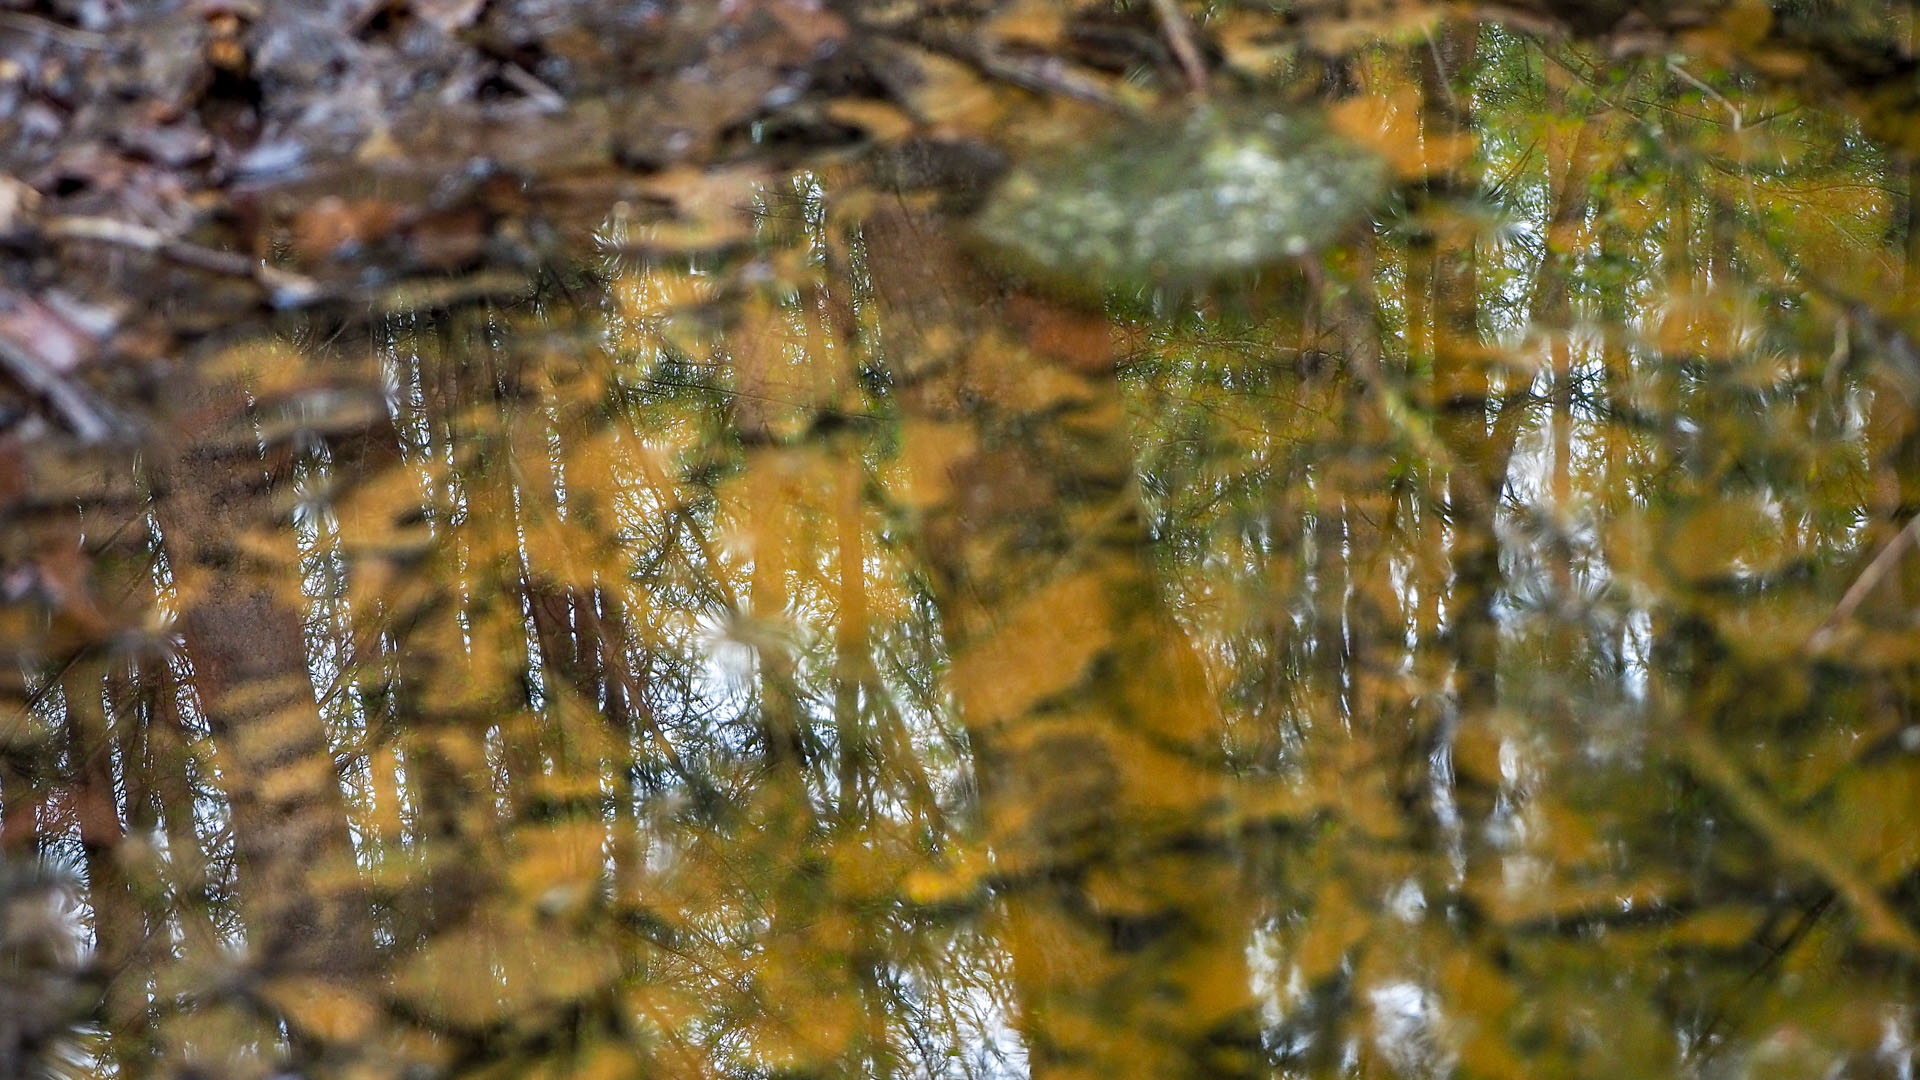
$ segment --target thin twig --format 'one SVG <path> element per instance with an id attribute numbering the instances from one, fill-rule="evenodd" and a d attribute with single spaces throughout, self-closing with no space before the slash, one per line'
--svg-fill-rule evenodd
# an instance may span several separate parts
<path id="1" fill-rule="evenodd" d="M 1197 98 L 1205 97 L 1209 89 L 1209 75 L 1203 58 L 1195 42 L 1190 25 L 1177 0 L 1151 0 L 1170 50 L 1181 68 L 1187 82 L 1190 93 Z"/>
<path id="2" fill-rule="evenodd" d="M 104 409 L 93 402 L 90 395 L 11 341 L 0 336 L 0 369 L 30 394 L 44 402 L 64 423 L 71 433 L 86 443 L 104 442 L 112 437 L 117 427 Z"/>
<path id="3" fill-rule="evenodd" d="M 1728 801 L 1738 816 L 1770 843 L 1778 853 L 1808 869 L 1843 898 L 1860 919 L 1865 939 L 1911 958 L 1920 958 L 1920 937 L 1885 900 L 1871 881 L 1865 879 L 1828 843 L 1802 829 L 1762 791 L 1748 781 L 1738 765 L 1707 732 L 1688 722 L 1683 729 L 1681 746 L 1689 771 Z"/>
<path id="4" fill-rule="evenodd" d="M 150 227 L 106 217 L 68 216 L 49 219 L 41 229 L 49 238 L 91 241 L 155 254 L 180 264 L 222 275 L 249 278 L 267 291 L 276 307 L 301 306 L 322 297 L 322 285 L 304 275 L 274 267 L 235 252 L 222 251 L 187 242 Z"/>
<path id="5" fill-rule="evenodd" d="M 1698 90 L 1710 100 L 1718 104 L 1727 111 L 1731 119 L 1732 128 L 1736 133 L 1744 129 L 1744 117 L 1739 108 L 1708 84 L 1693 75 L 1678 63 L 1670 60 L 1666 65 L 1669 71 L 1676 75 Z"/>
<path id="6" fill-rule="evenodd" d="M 508 62 L 501 66 L 501 77 L 519 90 L 542 112 L 553 113 L 564 111 L 566 104 L 564 96 L 519 64 Z"/>
<path id="7" fill-rule="evenodd" d="M 1895 566 L 1907 549 L 1920 543 L 1920 514 L 1916 514 L 1898 533 L 1887 542 L 1846 591 L 1833 610 L 1808 639 L 1805 647 L 1807 651 L 1817 651 L 1829 644 L 1837 628 L 1850 619 L 1867 597 Z"/>
<path id="8" fill-rule="evenodd" d="M 59 43 L 86 50 L 103 50 L 109 47 L 110 42 L 106 35 L 69 26 L 23 12 L 9 11 L 0 11 L 0 25 L 25 33 L 40 36 Z"/>
<path id="9" fill-rule="evenodd" d="M 1738 998 L 1767 988 L 1760 980 L 1780 963 L 1803 940 L 1838 897 L 1831 888 L 1825 888 L 1815 899 L 1764 957 L 1742 979 L 1740 983 L 1721 997 L 1682 1055 L 1682 1062 L 1696 1067 L 1715 1057 L 1726 1045 L 1718 1036 L 1721 1027 L 1730 1017 Z M 1690 1069 L 1688 1073 L 1697 1075 L 1697 1069 Z"/>
<path id="10" fill-rule="evenodd" d="M 1030 57 L 1009 55 L 993 50 L 983 50 L 970 58 L 984 74 L 1012 85 L 1041 94 L 1055 94 L 1118 113 L 1134 112 L 1104 85 L 1056 57 Z"/>

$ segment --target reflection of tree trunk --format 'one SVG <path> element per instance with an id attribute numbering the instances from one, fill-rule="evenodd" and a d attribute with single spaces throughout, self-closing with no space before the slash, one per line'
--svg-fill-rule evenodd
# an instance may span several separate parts
<path id="1" fill-rule="evenodd" d="M 1476 255 L 1472 236 L 1456 236 L 1433 252 L 1433 375 L 1437 433 L 1453 459 L 1446 500 L 1455 538 L 1447 636 L 1454 659 L 1457 700 L 1462 718 L 1483 716 L 1495 702 L 1499 641 L 1494 605 L 1501 577 L 1500 552 L 1494 528 L 1498 500 L 1504 486 L 1516 425 L 1510 409 L 1499 408 L 1490 430 L 1493 384 L 1480 336 Z M 1447 82 L 1474 60 L 1477 29 L 1457 29 L 1445 37 L 1441 46 L 1423 55 L 1428 134 L 1434 141 L 1460 138 L 1470 129 L 1470 119 L 1460 112 Z M 1458 174 L 1449 183 L 1469 188 L 1477 178 Z"/>
<path id="2" fill-rule="evenodd" d="M 1314 663 L 1312 669 L 1317 704 L 1325 705 L 1323 715 L 1337 725 L 1352 720 L 1351 702 L 1348 698 L 1349 662 L 1347 624 L 1347 598 L 1350 571 L 1347 560 L 1347 509 L 1341 486 L 1343 479 L 1338 461 L 1329 461 L 1320 467 L 1314 481 L 1313 526 Z"/>
<path id="3" fill-rule="evenodd" d="M 122 1068 L 137 1068 L 144 1025 L 148 967 L 144 960 L 145 923 L 122 860 L 121 845 L 124 837 L 114 772 L 115 734 L 123 735 L 135 718 L 121 711 L 114 719 L 121 732 L 112 732 L 102 696 L 109 673 L 107 663 L 93 658 L 71 666 L 62 678 L 70 775 L 68 785 L 80 840 L 89 904 L 93 910 L 94 964 L 107 982 L 104 1005 L 117 1060 Z M 128 782 L 130 802 L 138 793 L 130 772 Z"/>
<path id="4" fill-rule="evenodd" d="M 1576 254 L 1573 244 L 1579 237 L 1588 208 L 1592 125 L 1583 125 L 1571 142 L 1560 133 L 1549 133 L 1546 151 L 1546 179 L 1552 201 L 1547 220 L 1545 251 L 1534 286 L 1529 321 L 1547 330 L 1551 378 L 1551 492 L 1553 509 L 1564 516 L 1571 508 L 1574 386 L 1570 285 Z M 1560 595 L 1567 596 L 1572 588 L 1571 548 L 1556 539 L 1552 561 L 1553 584 Z M 1546 88 L 1545 107 L 1549 115 L 1557 115 L 1565 109 L 1564 76 L 1553 69 Z"/>
<path id="5" fill-rule="evenodd" d="M 1906 390 L 1883 378 L 1875 385 L 1868 411 L 1868 441 L 1873 480 L 1864 550 L 1876 553 L 1892 542 L 1920 513 L 1920 412 Z M 1914 598 L 1920 598 L 1920 558 L 1910 552 L 1875 590 L 1860 614 L 1895 635 L 1905 634 Z M 1911 313 L 1920 299 L 1920 160 L 1906 164 L 1907 199 L 1903 225 L 1904 271 L 1903 306 Z M 1920 662 L 1910 661 L 1874 678 L 1876 707 L 1884 715 L 1912 724 L 1916 697 L 1920 697 Z"/>
<path id="6" fill-rule="evenodd" d="M 26 752 L 22 746 L 0 744 L 0 855 L 17 858 L 37 852 L 40 842 L 38 816 L 41 795 L 33 782 L 32 771 L 23 764 Z M 23 705 L 17 713 L 11 712 L 3 720 L 14 729 L 6 733 L 10 739 L 23 742 L 30 720 Z"/>
<path id="7" fill-rule="evenodd" d="M 1004 296 L 963 261 L 933 218 L 897 212 L 870 222 L 867 234 L 873 279 L 902 391 L 909 459 L 942 462 L 917 479 L 929 573 L 954 663 L 951 675 L 971 743 L 987 832 L 1004 895 L 1019 1017 L 1035 1076 L 1230 1077 L 1262 1075 L 1233 854 L 1223 827 L 1227 790 L 1220 766 L 1219 723 L 1197 660 L 1156 593 L 1134 481 L 1134 461 L 1104 320 L 1025 295 Z"/>
<path id="8" fill-rule="evenodd" d="M 1533 285 L 1529 321 L 1546 332 L 1551 391 L 1549 492 L 1556 525 L 1545 552 L 1553 595 L 1566 604 L 1576 604 L 1572 532 L 1575 377 L 1570 287 L 1588 212 L 1594 125 L 1584 123 L 1573 137 L 1554 130 L 1546 138 L 1545 175 L 1550 201 L 1545 233 L 1545 249 Z M 1576 711 L 1574 695 L 1583 692 L 1587 678 L 1585 660 L 1592 648 L 1582 644 L 1577 628 L 1565 619 L 1555 618 L 1547 639 L 1560 671 L 1553 673 L 1562 687 L 1554 706 L 1557 724 L 1571 724 Z M 1566 110 L 1565 75 L 1550 67 L 1544 100 L 1548 114 L 1558 116 Z"/>
<path id="9" fill-rule="evenodd" d="M 424 467 L 436 488 L 423 501 L 433 525 L 431 545 L 423 560 L 435 575 L 431 590 L 391 587 L 379 614 L 393 628 L 380 675 L 388 728 L 416 810 L 411 839 L 421 873 L 397 915 L 403 941 L 423 943 L 466 926 L 501 871 L 496 814 L 517 817 L 530 805 L 538 754 L 530 744 L 537 732 L 512 720 L 527 707 L 519 667 L 507 659 L 524 651 L 525 624 L 520 611 L 520 561 L 497 536 L 515 527 L 512 470 L 505 437 L 489 426 L 516 372 L 505 367 L 473 312 L 422 314 L 400 331 L 392 345 L 396 358 L 411 355 L 418 366 L 418 410 L 405 427 L 421 441 L 407 450 L 408 466 Z M 353 511 L 373 518 L 364 524 L 381 529 L 413 506 L 376 500 Z M 491 727 L 501 743 L 499 794 L 486 749 Z M 458 459 L 462 474 L 442 473 L 439 462 Z M 463 557 L 477 547 L 491 556 Z"/>
<path id="10" fill-rule="evenodd" d="M 194 742 L 180 708 L 181 687 L 163 659 L 154 658 L 143 665 L 138 677 L 147 715 L 147 755 L 152 772 L 151 797 L 160 817 L 168 852 L 169 883 L 175 895 L 182 940 L 175 950 L 189 962 L 217 951 L 221 939 L 214 919 L 209 889 L 211 872 L 201 836 L 191 775 Z"/>
<path id="11" fill-rule="evenodd" d="M 278 974 L 345 975 L 366 969 L 373 944 L 361 897 L 336 882 L 352 880 L 354 866 L 345 806 L 310 679 L 297 588 L 283 565 L 259 566 L 245 539 L 269 534 L 291 563 L 295 549 L 291 537 L 260 532 L 276 520 L 271 479 L 244 418 L 246 403 L 239 386 L 195 386 L 179 404 L 194 436 L 164 468 L 157 511 L 180 593 L 182 634 L 193 663 L 199 698 L 217 743 L 229 798 L 242 901 L 254 954 L 265 970 Z"/>
<path id="12" fill-rule="evenodd" d="M 631 637 L 616 591 L 602 587 L 595 592 L 598 614 L 591 629 L 604 681 L 604 716 L 618 736 L 623 753 L 608 764 L 615 797 L 610 854 L 612 892 L 616 903 L 627 903 L 640 894 L 645 855 L 637 807 L 644 793 L 639 775 L 652 722 L 645 680 L 646 668 L 636 671 L 627 651 Z"/>
<path id="13" fill-rule="evenodd" d="M 1450 204 L 1471 194 L 1481 180 L 1470 160 L 1426 180 L 1426 213 L 1433 218 L 1409 249 L 1409 288 L 1419 281 L 1423 293 L 1409 309 L 1424 312 L 1426 326 L 1409 331 L 1409 343 L 1428 350 L 1411 358 L 1415 369 L 1431 364 L 1423 405 L 1432 410 L 1443 466 L 1435 472 L 1429 497 L 1446 525 L 1444 618 L 1437 637 L 1433 671 L 1451 670 L 1449 699 L 1405 748 L 1401 797 L 1412 805 L 1425 794 L 1412 785 L 1419 780 L 1431 788 L 1435 802 L 1432 821 L 1455 831 L 1461 815 L 1470 820 L 1492 812 L 1491 792 L 1482 785 L 1449 780 L 1442 791 L 1430 765 L 1461 728 L 1487 723 L 1497 703 L 1501 639 L 1496 607 L 1503 577 L 1496 522 L 1520 422 L 1518 400 L 1529 389 L 1524 385 L 1497 386 L 1486 350 L 1480 318 L 1476 234 L 1471 217 L 1462 218 Z M 1419 56 L 1424 135 L 1436 151 L 1473 136 L 1472 117 L 1466 112 L 1463 73 L 1474 63 L 1479 44 L 1477 27 L 1455 27 Z"/>
<path id="14" fill-rule="evenodd" d="M 837 781 L 838 825 L 848 829 L 869 818 L 873 810 L 865 791 L 874 757 L 861 712 L 861 696 L 873 687 L 861 496 L 862 470 L 857 458 L 841 469 L 838 514 L 838 584 L 835 634 L 834 707 L 838 763 Z"/>

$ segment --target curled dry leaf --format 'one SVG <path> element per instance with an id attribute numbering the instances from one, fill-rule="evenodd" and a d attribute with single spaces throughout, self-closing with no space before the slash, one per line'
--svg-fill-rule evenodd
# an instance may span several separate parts
<path id="1" fill-rule="evenodd" d="M 376 199 L 346 201 L 336 196 L 327 196 L 295 215 L 291 227 L 294 249 L 303 259 L 320 260 L 350 253 L 387 234 L 394 225 L 397 210 L 392 204 Z"/>
<path id="2" fill-rule="evenodd" d="M 412 0 L 409 6 L 415 16 L 443 31 L 450 33 L 472 24 L 485 6 L 486 0 Z"/>
<path id="3" fill-rule="evenodd" d="M 12 236 L 27 228 L 38 210 L 41 199 L 39 192 L 29 185 L 10 175 L 0 174 L 0 238 Z"/>

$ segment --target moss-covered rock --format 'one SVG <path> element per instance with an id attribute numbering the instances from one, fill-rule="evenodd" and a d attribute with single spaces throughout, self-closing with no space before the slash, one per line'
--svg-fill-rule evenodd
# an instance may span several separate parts
<path id="1" fill-rule="evenodd" d="M 1325 247 L 1377 203 L 1387 187 L 1387 169 L 1379 159 L 1307 115 L 1202 109 L 1171 126 L 1132 124 L 1067 156 L 1025 163 L 1011 170 L 974 222 L 979 239 L 1023 272 L 1073 288 L 1125 288 L 1159 284 L 1196 285 L 1224 279 Z"/>

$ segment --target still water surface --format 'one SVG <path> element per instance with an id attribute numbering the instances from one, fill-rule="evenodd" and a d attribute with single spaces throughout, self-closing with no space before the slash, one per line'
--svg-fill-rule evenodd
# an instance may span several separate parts
<path id="1" fill-rule="evenodd" d="M 488 301 L 290 322 L 207 349 L 171 407 L 181 422 L 139 465 L 143 503 L 78 513 L 96 590 L 130 613 L 108 634 L 59 611 L 8 615 L 31 701 L 5 721 L 5 842 L 16 865 L 36 854 L 71 877 L 66 925 L 24 884 L 8 915 L 0 1013 L 82 1002 L 78 1026 L 45 1028 L 69 1072 L 180 1076 L 310 1076 L 1911 1077 L 1920 982 L 1920 528 L 1920 371 L 1902 327 L 1913 295 L 1894 189 L 1910 181 L 1832 117 L 1808 109 L 1743 128 L 1683 70 L 1590 68 L 1491 32 L 1451 98 L 1378 85 L 1371 105 L 1205 111 L 1156 131 L 1105 124 L 1074 152 L 918 183 L 898 158 L 716 186 L 697 228 L 661 231 L 616 208 L 579 262 Z"/>

